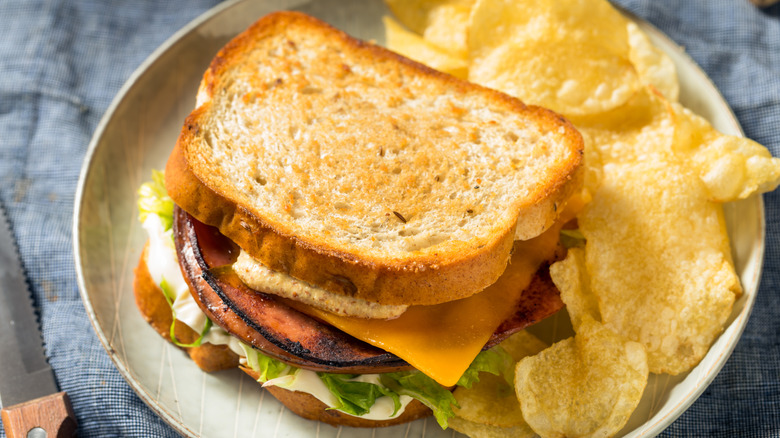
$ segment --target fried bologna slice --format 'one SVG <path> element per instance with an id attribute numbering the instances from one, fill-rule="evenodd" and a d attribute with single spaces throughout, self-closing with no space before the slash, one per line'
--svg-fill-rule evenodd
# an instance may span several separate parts
<path id="1" fill-rule="evenodd" d="M 174 214 L 174 235 L 180 263 L 187 282 L 200 307 L 209 318 L 232 335 L 268 355 L 295 366 L 316 371 L 343 373 L 380 373 L 411 369 L 408 364 L 394 355 L 365 343 L 292 307 L 289 301 L 247 287 L 226 267 L 235 260 L 237 248 L 215 228 L 202 224 L 177 207 Z M 545 265 L 537 273 L 526 290 L 510 318 L 503 322 L 490 339 L 485 348 L 496 345 L 514 333 L 540 321 L 561 309 L 563 304 Z M 566 254 L 561 246 L 554 256 L 560 260 Z"/>
<path id="2" fill-rule="evenodd" d="M 268 355 L 294 366 L 318 371 L 356 373 L 374 373 L 397 371 L 410 368 L 406 362 L 391 354 L 363 342 L 295 310 L 278 297 L 249 289 L 228 269 L 237 251 L 234 245 L 214 228 L 197 222 L 177 207 L 174 214 L 174 233 L 177 251 L 184 276 L 201 309 L 213 322 L 241 340 Z"/>
<path id="3" fill-rule="evenodd" d="M 166 169 L 167 191 L 176 203 L 203 223 L 212 225 L 270 268 L 328 290 L 384 304 L 436 304 L 470 296 L 494 282 L 506 267 L 513 240 L 533 238 L 551 225 L 580 181 L 579 171 L 583 147 L 582 138 L 572 125 L 548 110 L 523 104 L 517 99 L 440 73 L 372 44 L 356 40 L 318 20 L 296 12 L 280 12 L 265 16 L 225 46 L 216 56 L 204 76 L 198 95 L 198 107 L 188 116 Z"/>

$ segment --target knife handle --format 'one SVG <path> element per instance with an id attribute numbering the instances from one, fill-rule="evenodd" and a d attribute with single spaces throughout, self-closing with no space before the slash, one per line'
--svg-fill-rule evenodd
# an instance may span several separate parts
<path id="1" fill-rule="evenodd" d="M 70 438 L 74 436 L 77 426 L 74 413 L 68 397 L 64 391 L 5 408 L 1 412 L 4 428 L 8 438 Z"/>

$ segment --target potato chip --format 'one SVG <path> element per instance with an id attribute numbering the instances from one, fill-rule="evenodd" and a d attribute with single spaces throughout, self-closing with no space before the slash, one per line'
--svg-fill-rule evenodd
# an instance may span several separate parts
<path id="1" fill-rule="evenodd" d="M 505 427 L 495 426 L 469 421 L 458 417 L 454 417 L 449 420 L 449 427 L 472 438 L 530 438 L 538 436 L 527 424 L 519 426 Z"/>
<path id="2" fill-rule="evenodd" d="M 525 357 L 535 355 L 549 346 L 547 344 L 526 330 L 521 330 L 503 341 L 499 345 L 514 359 L 515 363 Z"/>
<path id="3" fill-rule="evenodd" d="M 597 321 L 601 320 L 597 299 L 590 287 L 590 280 L 585 263 L 585 250 L 580 248 L 570 248 L 565 259 L 550 266 L 550 274 L 554 283 L 561 293 L 561 299 L 565 304 L 573 327 L 576 333 L 583 320 L 587 317 Z"/>
<path id="4" fill-rule="evenodd" d="M 606 0 L 548 0 L 556 27 L 557 38 L 564 42 L 580 42 L 600 45 L 612 53 L 619 56 L 628 56 L 630 49 L 627 26 L 629 21 Z M 530 12 L 527 4 L 524 9 Z M 533 4 L 538 2 L 525 2 Z"/>
<path id="5" fill-rule="evenodd" d="M 473 384 L 471 388 L 457 387 L 453 393 L 460 407 L 455 409 L 456 417 L 473 424 L 464 426 L 472 429 L 476 428 L 483 430 L 476 425 L 484 425 L 496 428 L 492 433 L 504 433 L 509 429 L 519 432 L 526 431 L 533 435 L 523 418 L 514 388 L 503 375 L 499 376 L 484 372 L 479 374 L 479 381 Z M 534 355 L 547 348 L 546 344 L 528 332 L 524 330 L 514 334 L 504 341 L 500 345 L 514 360 L 506 374 L 513 376 L 516 361 L 528 356 Z M 468 434 L 456 426 L 454 428 Z"/>
<path id="6" fill-rule="evenodd" d="M 386 44 L 389 49 L 409 58 L 425 64 L 435 69 L 452 75 L 461 78 L 466 78 L 468 74 L 468 64 L 466 60 L 456 57 L 449 53 L 431 44 L 419 36 L 405 29 L 397 22 L 388 16 L 383 18 L 385 27 L 386 37 Z"/>
<path id="7" fill-rule="evenodd" d="M 605 1 L 568 0 L 564 1 L 533 1 L 479 0 L 472 10 L 468 41 L 469 55 L 472 63 L 469 74 L 470 80 L 505 92 L 529 103 L 544 106 L 569 116 L 583 115 L 607 111 L 623 104 L 635 93 L 639 86 L 638 76 L 630 60 L 626 20 Z"/>
<path id="8" fill-rule="evenodd" d="M 624 103 L 637 91 L 638 81 L 633 65 L 626 59 L 610 54 L 597 44 L 565 44 L 524 46 L 515 44 L 507 44 L 485 53 L 480 59 L 473 59 L 469 71 L 469 80 L 517 97 L 527 103 L 546 107 L 565 115 L 583 115 L 607 111 Z"/>
<path id="9" fill-rule="evenodd" d="M 550 1 L 536 2 L 505 0 L 478 0 L 471 11 L 467 43 L 470 55 L 475 60 L 483 58 L 485 52 L 490 52 L 502 46 L 515 44 L 520 45 L 527 45 L 531 42 L 544 40 L 546 36 L 551 35 L 555 26 L 553 22 L 552 5 Z M 474 64 L 481 63 L 477 60 Z"/>
<path id="10" fill-rule="evenodd" d="M 413 32 L 421 36 L 427 26 L 430 10 L 443 1 L 441 0 L 384 0 L 386 4 L 398 21 Z"/>
<path id="11" fill-rule="evenodd" d="M 747 138 L 726 135 L 717 131 L 704 119 L 678 104 L 674 108 L 677 129 L 675 147 L 682 154 L 688 154 L 707 189 L 709 199 L 719 202 L 726 202 L 746 198 L 755 193 L 762 193 L 774 190 L 780 183 L 780 158 L 774 158 L 765 147 Z"/>
<path id="12" fill-rule="evenodd" d="M 670 103 L 663 98 L 657 90 L 648 86 L 643 86 L 628 100 L 620 106 L 602 113 L 571 117 L 572 122 L 574 122 L 579 130 L 597 130 L 607 132 L 610 136 L 618 135 L 627 138 L 640 132 L 650 126 L 656 125 L 660 119 L 666 119 L 670 129 L 669 133 L 673 135 L 673 111 Z"/>
<path id="13" fill-rule="evenodd" d="M 529 42 L 543 42 L 550 45 L 567 43 L 598 45 L 614 55 L 628 57 L 629 49 L 627 27 L 628 20 L 612 7 L 610 3 L 604 0 L 556 0 L 534 1 L 492 0 L 478 0 L 472 9 L 468 40 L 469 50 L 478 54 L 483 49 L 491 50 L 507 44 L 528 45 Z"/>
<path id="14" fill-rule="evenodd" d="M 502 427 L 511 427 L 525 424 L 513 386 L 508 383 L 504 377 L 486 373 L 480 373 L 480 380 L 470 388 L 457 387 L 453 394 L 460 407 L 454 409 L 456 416 L 472 422 Z"/>
<path id="15" fill-rule="evenodd" d="M 689 370 L 701 360 L 729 317 L 735 299 L 741 290 L 730 256 L 729 244 L 721 205 L 707 201 L 706 188 L 693 171 L 682 164 L 663 155 L 649 153 L 634 162 L 616 162 L 603 165 L 601 183 L 591 202 L 578 218 L 581 231 L 586 238 L 586 266 L 591 278 L 591 287 L 598 300 L 603 323 L 619 333 L 646 346 L 651 372 L 676 374 Z"/>
<path id="16" fill-rule="evenodd" d="M 400 22 L 413 32 L 422 37 L 431 44 L 459 58 L 467 58 L 467 32 L 471 10 L 476 0 L 386 0 L 386 4 Z"/>
<path id="17" fill-rule="evenodd" d="M 476 0 L 451 0 L 442 3 L 431 9 L 428 15 L 428 20 L 427 25 L 423 32 L 424 39 L 434 45 L 446 50 L 459 58 L 467 59 L 468 55 L 467 37 L 471 10 Z"/>
<path id="18" fill-rule="evenodd" d="M 599 167 L 611 162 L 637 162 L 644 156 L 661 154 L 664 160 L 677 160 L 694 170 L 705 185 L 707 199 L 717 202 L 727 202 L 746 198 L 752 194 L 773 191 L 780 183 L 780 158 L 776 158 L 763 146 L 750 139 L 722 134 L 714 129 L 706 120 L 679 104 L 669 102 L 652 89 L 645 88 L 634 96 L 625 104 L 614 110 L 596 115 L 572 118 L 586 139 L 586 163 L 591 174 L 601 174 Z M 593 183 L 588 183 L 587 187 L 592 189 Z"/>
<path id="19" fill-rule="evenodd" d="M 654 86 L 667 100 L 675 102 L 679 99 L 679 83 L 676 68 L 670 57 L 664 52 L 653 45 L 646 34 L 641 30 L 637 24 L 631 22 L 627 25 L 630 47 L 629 58 L 636 68 L 642 82 Z"/>
<path id="20" fill-rule="evenodd" d="M 517 366 L 515 385 L 524 418 L 535 432 L 544 437 L 599 437 L 613 435 L 624 426 L 639 402 L 647 382 L 648 372 L 645 351 L 638 343 L 627 341 L 605 326 L 585 315 L 575 337 L 561 341 L 537 355 L 521 360 Z"/>

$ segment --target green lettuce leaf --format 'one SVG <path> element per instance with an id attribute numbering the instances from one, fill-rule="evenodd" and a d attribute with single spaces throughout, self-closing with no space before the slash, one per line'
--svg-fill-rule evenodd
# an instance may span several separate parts
<path id="1" fill-rule="evenodd" d="M 157 214 L 160 218 L 166 231 L 172 228 L 174 203 L 167 193 L 164 181 L 164 173 L 157 170 L 152 170 L 152 180 L 141 185 L 138 191 L 139 220 L 143 223 L 149 214 Z"/>
<path id="2" fill-rule="evenodd" d="M 178 340 L 175 335 L 175 324 L 177 319 L 175 310 L 173 308 L 176 294 L 172 287 L 163 277 L 160 286 L 166 300 L 171 309 L 172 317 L 172 321 L 169 334 L 172 343 L 180 347 L 187 348 L 200 346 L 205 335 L 211 330 L 213 323 L 210 319 L 206 318 L 206 322 L 203 329 L 196 340 L 194 342 L 185 344 Z"/>
<path id="3" fill-rule="evenodd" d="M 270 380 L 281 376 L 285 374 L 291 374 L 297 371 L 297 368 L 292 367 L 280 361 L 265 355 L 243 343 L 239 343 L 244 351 L 248 366 L 259 374 L 258 382 L 264 383 Z"/>
<path id="4" fill-rule="evenodd" d="M 380 380 L 383 385 L 400 395 L 407 395 L 418 400 L 432 410 L 435 418 L 442 429 L 448 428 L 448 420 L 455 416 L 452 407 L 454 406 L 459 407 L 456 400 L 451 392 L 426 375 L 418 371 L 405 371 L 401 372 L 380 374 Z"/>
<path id="5" fill-rule="evenodd" d="M 393 416 L 401 409 L 401 404 L 399 395 L 385 387 L 373 383 L 354 381 L 350 380 L 358 375 L 344 374 L 316 373 L 329 390 L 338 400 L 339 405 L 328 409 L 339 410 L 354 415 L 360 416 L 368 413 L 371 408 L 374 404 L 377 398 L 384 396 L 391 397 L 394 403 L 394 407 Z"/>
<path id="6" fill-rule="evenodd" d="M 567 248 L 581 247 L 585 245 L 586 241 L 585 237 L 580 230 L 576 229 L 560 229 L 560 241 L 563 246 Z"/>
<path id="7" fill-rule="evenodd" d="M 497 376 L 503 375 L 508 382 L 513 385 L 513 372 L 508 372 L 514 362 L 511 356 L 502 348 L 498 346 L 487 350 L 480 352 L 458 381 L 456 385 L 471 388 L 474 383 L 479 382 L 479 372 L 487 372 Z"/>

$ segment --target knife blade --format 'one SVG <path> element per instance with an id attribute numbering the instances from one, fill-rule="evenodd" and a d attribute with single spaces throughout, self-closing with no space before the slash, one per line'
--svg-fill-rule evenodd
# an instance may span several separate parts
<path id="1" fill-rule="evenodd" d="M 69 437 L 74 435 L 76 427 L 75 416 L 66 394 L 58 390 L 52 370 L 45 357 L 42 336 L 16 246 L 4 208 L 0 204 L 0 405 L 4 429 L 9 438 L 24 437 Z"/>

